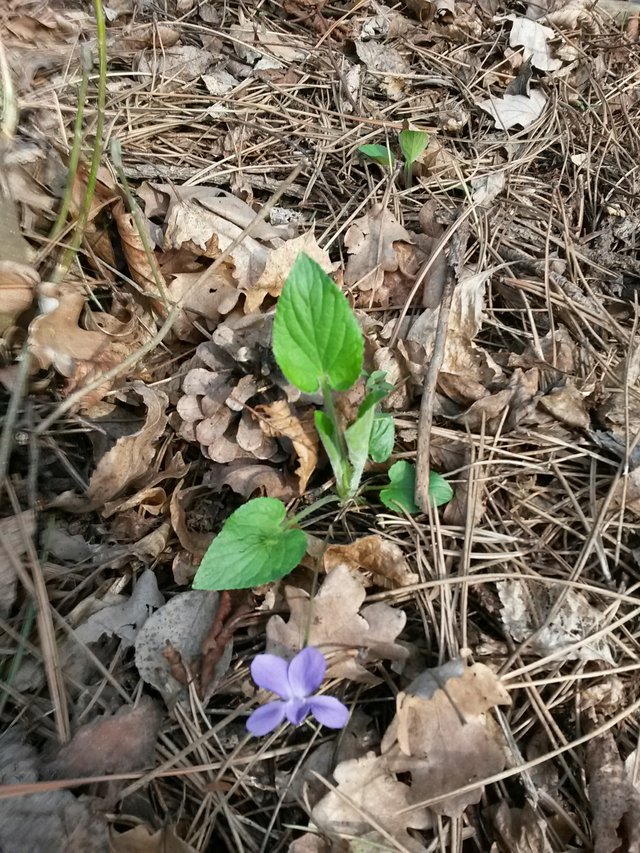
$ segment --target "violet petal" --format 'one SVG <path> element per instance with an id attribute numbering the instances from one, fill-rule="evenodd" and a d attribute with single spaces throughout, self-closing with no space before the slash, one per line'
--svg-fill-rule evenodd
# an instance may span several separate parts
<path id="1" fill-rule="evenodd" d="M 285 717 L 286 703 L 279 700 L 275 700 L 264 705 L 256 709 L 249 717 L 246 722 L 246 727 L 249 732 L 256 736 L 261 736 L 266 734 L 278 727 Z"/>
<path id="2" fill-rule="evenodd" d="M 271 691 L 275 693 L 285 700 L 291 698 L 291 692 L 289 687 L 288 672 L 288 665 L 287 661 L 277 655 L 269 654 L 262 654 L 255 657 L 252 662 L 250 667 L 253 680 L 260 687 Z"/>
<path id="3" fill-rule="evenodd" d="M 307 703 L 310 707 L 311 712 L 321 724 L 330 728 L 342 728 L 347 723 L 349 716 L 349 710 L 344 704 L 334 697 L 328 696 L 314 696 L 309 699 Z"/>
<path id="4" fill-rule="evenodd" d="M 321 685 L 326 671 L 326 660 L 320 651 L 312 646 L 308 646 L 300 651 L 288 665 L 288 680 L 292 696 L 300 698 L 313 694 Z"/>
<path id="5" fill-rule="evenodd" d="M 293 726 L 299 726 L 310 713 L 310 706 L 308 701 L 304 699 L 292 699 L 285 703 L 285 713 L 288 720 Z"/>

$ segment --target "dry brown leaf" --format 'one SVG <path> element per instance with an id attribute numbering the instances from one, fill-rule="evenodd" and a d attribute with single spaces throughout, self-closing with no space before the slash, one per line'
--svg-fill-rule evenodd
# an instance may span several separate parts
<path id="1" fill-rule="evenodd" d="M 276 468 L 263 464 L 241 461 L 211 466 L 205 477 L 205 483 L 218 493 L 223 485 L 229 486 L 233 491 L 247 499 L 258 494 L 278 498 L 284 501 L 289 501 L 298 495 L 298 488 L 291 476 Z"/>
<path id="2" fill-rule="evenodd" d="M 142 238 L 139 232 L 133 215 L 125 210 L 124 204 L 120 199 L 114 206 L 112 212 L 120 236 L 121 244 L 132 278 L 141 288 L 143 292 L 154 300 L 154 304 L 164 310 L 164 305 L 161 301 L 162 293 L 166 291 L 166 283 L 160 269 L 155 255 L 148 256 L 146 252 Z M 143 215 L 143 222 L 146 227 L 149 223 Z M 153 244 L 148 234 L 148 243 Z"/>
<path id="3" fill-rule="evenodd" d="M 465 270 L 455 288 L 453 295 L 443 361 L 441 369 L 444 373 L 463 376 L 466 380 L 472 379 L 485 386 L 502 376 L 502 370 L 487 352 L 473 342 L 482 327 L 484 301 L 486 282 L 494 270 L 490 269 L 477 273 Z M 429 358 L 432 351 L 438 322 L 439 307 L 426 309 L 413 324 L 408 332 L 407 339 L 422 345 Z"/>
<path id="4" fill-rule="evenodd" d="M 156 831 L 152 831 L 145 825 L 139 825 L 125 832 L 110 831 L 110 853 L 196 853 L 195 849 L 179 838 L 174 828 L 170 826 L 166 826 Z"/>
<path id="5" fill-rule="evenodd" d="M 309 479 L 317 466 L 318 458 L 318 437 L 313 416 L 313 412 L 309 409 L 301 418 L 293 414 L 286 400 L 278 400 L 273 403 L 256 407 L 256 411 L 260 414 L 259 424 L 265 435 L 278 438 L 283 437 L 290 439 L 299 461 L 295 472 L 299 482 L 299 495 L 304 494 Z"/>
<path id="6" fill-rule="evenodd" d="M 530 91 L 529 96 L 519 94 L 515 95 L 506 94 L 501 97 L 493 97 L 477 102 L 477 106 L 491 115 L 497 128 L 507 130 L 517 125 L 526 128 L 541 116 L 547 103 L 547 96 L 539 89 Z"/>
<path id="7" fill-rule="evenodd" d="M 527 802 L 523 808 L 510 808 L 507 802 L 503 802 L 485 809 L 485 814 L 489 817 L 492 824 L 498 847 L 495 853 L 537 853 L 552 853 L 552 848 L 549 841 L 546 823 Z"/>
<path id="8" fill-rule="evenodd" d="M 180 307 L 171 331 L 181 340 L 194 342 L 202 340 L 202 335 L 194 326 L 194 320 L 204 329 L 212 331 L 217 325 L 222 315 L 228 314 L 237 304 L 240 294 L 233 280 L 231 269 L 223 265 L 212 275 L 204 279 L 201 272 L 175 274 L 168 288 L 169 299 Z"/>
<path id="9" fill-rule="evenodd" d="M 584 397 L 572 383 L 568 382 L 564 387 L 555 389 L 538 400 L 538 404 L 555 418 L 570 427 L 587 430 L 591 425 L 591 420 L 585 406 Z"/>
<path id="10" fill-rule="evenodd" d="M 29 263 L 32 256 L 32 249 L 22 235 L 14 202 L 0 193 L 0 333 L 12 325 L 15 321 L 32 303 L 40 278 L 37 272 Z"/>
<path id="11" fill-rule="evenodd" d="M 57 851 L 68 853 L 107 853 L 107 826 L 96 801 L 89 797 L 80 798 L 68 790 L 53 790 L 18 798 L 5 798 L 0 801 L 0 849 L 14 853 L 47 853 Z M 12 728 L 5 732 L 0 743 L 0 786 L 38 782 L 42 762 L 32 747 L 19 741 L 18 729 Z"/>
<path id="12" fill-rule="evenodd" d="M 368 838 L 372 845 L 388 847 L 390 836 L 407 850 L 413 853 L 421 853 L 427 849 L 407 832 L 409 828 L 422 829 L 432 826 L 431 817 L 425 808 L 403 813 L 412 803 L 410 787 L 401 782 L 390 772 L 381 758 L 370 752 L 364 757 L 341 762 L 335 769 L 336 790 L 328 792 L 312 811 L 311 820 L 327 835 L 343 835 Z M 380 827 L 386 835 L 379 832 L 375 827 Z"/>
<path id="13" fill-rule="evenodd" d="M 345 271 L 344 280 L 348 287 L 356 286 L 363 291 L 376 291 L 383 285 L 385 273 L 398 271 L 399 265 L 398 255 L 394 243 L 400 241 L 410 244 L 413 238 L 387 209 L 376 203 L 368 213 L 354 222 L 346 232 L 344 241 L 349 253 L 349 257 Z"/>
<path id="14" fill-rule="evenodd" d="M 398 694 L 396 715 L 386 732 L 381 745 L 382 757 L 394 773 L 412 773 L 411 802 L 416 803 L 451 792 L 452 796 L 430 807 L 438 815 L 460 816 L 468 805 L 479 802 L 482 796 L 482 787 L 465 794 L 453 795 L 454 790 L 499 772 L 504 768 L 507 756 L 499 728 L 486 711 L 497 705 L 508 705 L 511 701 L 508 693 L 492 670 L 482 664 L 466 666 L 462 659 L 455 659 L 440 667 L 426 670 L 412 682 L 406 690 Z"/>
<path id="15" fill-rule="evenodd" d="M 594 847 L 594 853 L 616 853 L 623 850 L 633 853 L 640 851 L 640 790 L 632 784 L 634 755 L 626 768 L 621 759 L 612 732 L 608 731 L 589 740 L 587 747 L 587 767 L 588 789 L 593 815 L 592 827 Z"/>
<path id="16" fill-rule="evenodd" d="M 153 764 L 156 740 L 162 723 L 163 715 L 158 705 L 150 697 L 143 696 L 136 707 L 124 706 L 115 715 L 98 719 L 78 729 L 69 743 L 61 747 L 55 758 L 47 767 L 48 775 L 55 778 L 74 778 L 115 773 L 125 773 L 145 769 Z"/>
<path id="17" fill-rule="evenodd" d="M 16 575 L 7 551 L 18 561 L 26 551 L 28 543 L 25 539 L 25 535 L 29 538 L 35 536 L 36 524 L 35 512 L 31 510 L 26 510 L 16 516 L 10 516 L 0 520 L 0 616 L 7 617 L 16 598 Z"/>
<path id="18" fill-rule="evenodd" d="M 411 570 L 399 545 L 375 533 L 359 539 L 348 545 L 331 545 L 325 551 L 323 561 L 325 571 L 330 572 L 340 564 L 346 565 L 351 571 L 372 573 L 374 582 L 379 585 L 396 587 L 417 583 L 420 577 Z M 366 586 L 370 586 L 371 582 L 365 576 L 363 580 Z"/>
<path id="19" fill-rule="evenodd" d="M 196 509 L 200 498 L 210 493 L 211 489 L 207 486 L 195 486 L 183 489 L 180 482 L 174 490 L 171 497 L 170 510 L 171 523 L 182 547 L 188 552 L 196 557 L 198 563 L 213 540 L 213 533 L 196 532 L 191 530 L 187 522 L 187 516 L 192 509 Z"/>
<path id="20" fill-rule="evenodd" d="M 354 44 L 357 56 L 364 63 L 378 87 L 392 100 L 398 100 L 406 93 L 410 71 L 410 67 L 398 50 L 388 44 L 369 41 L 356 40 Z"/>
<path id="21" fill-rule="evenodd" d="M 30 350 L 43 369 L 52 365 L 59 373 L 68 378 L 74 375 L 78 363 L 87 362 L 97 364 L 107 348 L 109 341 L 108 337 L 102 332 L 84 330 L 79 327 L 78 322 L 86 301 L 84 293 L 73 285 L 54 285 L 45 281 L 40 287 L 41 302 L 45 304 L 48 310 L 33 319 L 29 327 Z"/>
<path id="22" fill-rule="evenodd" d="M 394 642 L 406 623 L 406 613 L 381 602 L 360 608 L 366 598 L 363 583 L 353 576 L 347 567 L 340 565 L 333 569 L 326 577 L 320 589 L 311 602 L 307 591 L 294 587 L 286 587 L 285 594 L 290 612 L 289 621 L 285 623 L 281 616 L 272 616 L 267 623 L 267 650 L 288 657 L 300 650 L 305 642 L 321 649 L 329 660 L 327 677 L 345 678 L 364 683 L 377 683 L 377 679 L 366 670 L 366 664 L 379 659 L 403 661 L 409 656 L 406 648 Z M 309 619 L 311 606 L 313 618 Z"/>
<path id="23" fill-rule="evenodd" d="M 152 461 L 156 453 L 155 444 L 163 433 L 167 422 L 166 408 L 169 400 L 164 393 L 148 387 L 140 382 L 135 382 L 132 387 L 142 398 L 147 410 L 145 422 L 140 431 L 118 439 L 114 447 L 100 459 L 91 477 L 86 497 L 91 508 L 97 508 L 119 495 L 127 488 L 149 474 Z"/>
<path id="24" fill-rule="evenodd" d="M 530 586 L 521 580 L 501 581 L 496 585 L 502 606 L 500 613 L 506 629 L 516 642 L 525 642 L 535 631 L 535 638 L 531 640 L 529 648 L 536 653 L 544 656 L 566 650 L 560 657 L 569 660 L 602 660 L 613 664 L 614 656 L 607 636 L 599 637 L 584 643 L 578 648 L 572 648 L 577 641 L 585 640 L 602 626 L 602 611 L 590 603 L 582 592 L 569 590 L 563 600 L 562 606 L 550 622 L 547 616 L 556 603 L 555 593 L 550 593 L 545 586 L 535 584 Z"/>
<path id="25" fill-rule="evenodd" d="M 277 240 L 274 248 L 269 252 L 264 269 L 258 280 L 249 289 L 241 288 L 245 294 L 245 311 L 249 313 L 255 311 L 260 307 L 267 296 L 275 298 L 279 296 L 291 269 L 298 255 L 303 252 L 317 262 L 325 272 L 329 273 L 333 271 L 334 267 L 327 252 L 318 246 L 312 231 L 308 231 L 298 237 L 283 241 Z"/>

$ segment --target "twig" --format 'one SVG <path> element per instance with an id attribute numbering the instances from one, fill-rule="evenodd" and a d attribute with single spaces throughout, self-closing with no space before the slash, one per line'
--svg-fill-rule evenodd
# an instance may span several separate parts
<path id="1" fill-rule="evenodd" d="M 433 351 L 426 370 L 418 424 L 415 501 L 423 511 L 427 512 L 429 503 L 430 444 L 433 410 L 433 404 L 438 377 L 444 357 L 449 318 L 454 290 L 464 258 L 468 236 L 468 227 L 461 227 L 453 234 L 447 265 L 447 273 L 439 313 Z"/>

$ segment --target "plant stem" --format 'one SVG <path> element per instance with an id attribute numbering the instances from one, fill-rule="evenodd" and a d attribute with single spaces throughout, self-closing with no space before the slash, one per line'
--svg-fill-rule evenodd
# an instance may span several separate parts
<path id="1" fill-rule="evenodd" d="M 339 422 L 331 389 L 326 379 L 322 383 L 322 390 L 325 412 L 331 421 L 334 428 L 336 441 L 338 449 L 342 462 L 342 471 L 334 471 L 336 478 L 336 487 L 341 500 L 345 500 L 349 497 L 350 477 L 348 473 L 351 466 L 344 433 Z"/>

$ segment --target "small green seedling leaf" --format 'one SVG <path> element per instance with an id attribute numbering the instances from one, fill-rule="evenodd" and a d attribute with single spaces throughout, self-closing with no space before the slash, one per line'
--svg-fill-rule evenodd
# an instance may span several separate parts
<path id="1" fill-rule="evenodd" d="M 414 499 L 416 474 L 414 465 L 401 459 L 389 468 L 389 485 L 380 491 L 380 499 L 385 506 L 395 512 L 405 510 L 412 514 L 418 513 L 419 509 Z"/>
<path id="2" fill-rule="evenodd" d="M 393 384 L 386 380 L 387 375 L 387 371 L 383 370 L 378 370 L 373 372 L 367 377 L 366 386 L 367 391 L 384 391 L 385 395 L 390 393 L 394 388 Z"/>
<path id="3" fill-rule="evenodd" d="M 344 434 L 349 458 L 352 468 L 352 473 L 349 491 L 349 497 L 354 497 L 359 488 L 362 475 L 369 453 L 370 441 L 375 415 L 376 406 L 387 395 L 383 391 L 374 391 L 369 393 L 359 407 L 357 416 L 354 422 L 346 429 Z"/>
<path id="4" fill-rule="evenodd" d="M 372 460 L 377 463 L 385 462 L 390 456 L 393 450 L 395 435 L 394 421 L 392 415 L 388 413 L 380 413 L 375 416 L 371 432 L 369 443 L 369 455 Z"/>
<path id="5" fill-rule="evenodd" d="M 429 134 L 423 131 L 402 130 L 398 137 L 401 150 L 406 164 L 410 165 L 418 159 L 428 145 L 429 139 Z"/>
<path id="6" fill-rule="evenodd" d="M 400 507 L 413 514 L 420 511 L 414 499 L 416 475 L 415 466 L 401 459 L 389 468 L 389 485 L 381 490 L 380 499 L 385 506 L 395 511 Z M 453 498 L 453 489 L 443 476 L 430 470 L 429 481 L 429 499 L 435 507 L 448 503 Z"/>
<path id="7" fill-rule="evenodd" d="M 261 585 L 281 578 L 293 570 L 303 557 L 307 546 L 306 534 L 301 530 L 287 526 L 285 505 L 277 499 L 264 497 L 254 499 L 239 507 L 225 522 L 222 529 L 213 541 L 204 556 L 196 574 L 193 584 L 193 589 L 212 590 L 242 589 Z"/>
<path id="8" fill-rule="evenodd" d="M 318 264 L 302 252 L 293 265 L 278 302 L 273 329 L 273 351 L 278 364 L 288 381 L 304 392 L 314 393 L 327 383 L 333 390 L 346 391 L 357 381 L 362 369 L 364 343 L 361 330 L 344 294 Z"/>
<path id="9" fill-rule="evenodd" d="M 384 167 L 393 168 L 395 160 L 394 156 L 390 151 L 387 146 L 378 144 L 366 144 L 358 147 L 360 153 Z"/>

